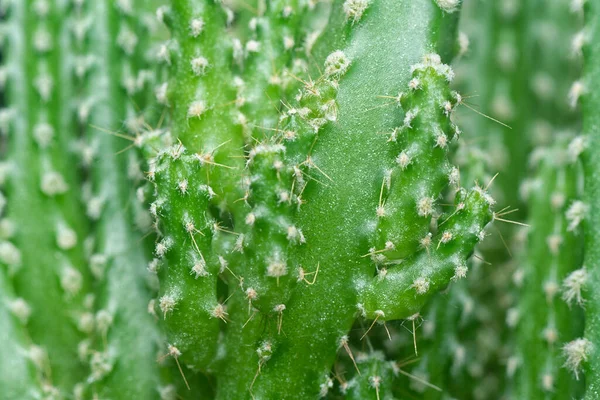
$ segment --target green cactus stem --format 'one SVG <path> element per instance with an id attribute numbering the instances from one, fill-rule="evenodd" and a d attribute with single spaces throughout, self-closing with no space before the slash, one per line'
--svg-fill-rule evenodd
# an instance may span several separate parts
<path id="1" fill-rule="evenodd" d="M 98 16 L 89 27 L 82 46 L 94 61 L 94 65 L 85 77 L 84 88 L 89 109 L 80 120 L 88 144 L 95 152 L 90 167 L 91 199 L 103 199 L 94 226 L 94 248 L 91 263 L 99 263 L 96 323 L 99 344 L 89 357 L 91 369 L 89 380 L 94 382 L 93 393 L 102 397 L 137 398 L 156 398 L 160 383 L 158 361 L 160 347 L 166 348 L 153 316 L 147 312 L 150 295 L 145 283 L 147 260 L 141 245 L 142 235 L 134 229 L 131 208 L 126 206 L 134 201 L 134 191 L 128 176 L 128 158 L 121 152 L 132 143 L 108 131 L 118 131 L 126 117 L 125 110 L 132 105 L 126 89 L 121 83 L 128 75 L 139 72 L 128 57 L 144 53 L 134 45 L 144 32 L 133 21 L 134 10 L 143 3 L 102 1 L 97 1 L 81 6 L 82 19 Z"/>
<path id="2" fill-rule="evenodd" d="M 3 344 L 3 355 L 0 359 L 0 385 L 5 399 L 21 399 L 28 400 L 38 398 L 41 394 L 41 386 L 38 380 L 38 374 L 35 367 L 34 360 L 30 359 L 31 349 L 28 353 L 28 338 L 24 326 L 29 318 L 30 309 L 23 299 L 14 297 L 9 279 L 4 268 L 0 268 L 0 338 Z"/>
<path id="3" fill-rule="evenodd" d="M 8 126 L 8 148 L 5 159 L 10 171 L 7 184 L 7 218 L 18 222 L 14 238 L 15 247 L 11 247 L 13 269 L 8 276 L 12 277 L 16 292 L 30 305 L 32 318 L 27 328 L 40 353 L 47 353 L 47 365 L 38 367 L 48 384 L 55 386 L 65 395 L 72 393 L 75 384 L 83 381 L 86 373 L 77 358 L 77 344 L 88 335 L 89 307 L 84 306 L 84 299 L 89 293 L 89 282 L 83 248 L 87 225 L 78 198 L 79 182 L 73 154 L 66 150 L 73 147 L 76 137 L 66 103 L 71 94 L 68 81 L 63 84 L 69 68 L 59 60 L 64 59 L 66 50 L 63 45 L 68 39 L 69 32 L 60 19 L 65 6 L 62 2 L 48 1 L 12 2 L 7 19 L 8 50 L 5 63 L 8 108 L 2 112 L 12 117 Z"/>
<path id="4" fill-rule="evenodd" d="M 314 272 L 320 264 L 320 272 L 314 285 L 299 286 L 286 308 L 283 325 L 284 337 L 276 337 L 275 351 L 282 349 L 279 357 L 271 357 L 262 368 L 252 388 L 255 397 L 267 393 L 275 382 L 295 382 L 292 392 L 307 396 L 316 396 L 326 379 L 339 338 L 344 335 L 351 324 L 356 310 L 347 305 L 360 303 L 355 294 L 343 288 L 372 280 L 376 285 L 375 268 L 368 256 L 375 243 L 369 243 L 369 236 L 375 234 L 374 227 L 377 223 L 378 200 L 385 180 L 385 170 L 395 165 L 400 169 L 396 159 L 400 154 L 390 154 L 384 163 L 381 154 L 392 153 L 388 140 L 395 127 L 401 128 L 403 119 L 393 112 L 395 101 L 390 101 L 389 108 L 382 107 L 378 95 L 397 96 L 401 86 L 389 87 L 383 82 L 365 81 L 365 77 L 376 77 L 380 68 L 388 71 L 398 71 L 400 75 L 384 82 L 402 82 L 408 86 L 410 66 L 425 54 L 428 47 L 427 36 L 419 36 L 425 32 L 398 33 L 404 24 L 385 20 L 391 7 L 396 10 L 394 19 L 401 15 L 409 20 L 435 18 L 442 12 L 434 3 L 417 4 L 376 2 L 371 4 L 351 30 L 343 47 L 348 47 L 342 53 L 351 65 L 340 82 L 338 123 L 324 126 L 312 154 L 315 164 L 331 178 L 333 184 L 307 186 L 303 196 L 308 202 L 301 207 L 297 226 L 303 229 L 308 247 L 312 241 L 322 244 L 321 251 L 308 253 L 299 248 L 296 259 L 303 268 Z M 406 64 L 406 58 L 394 59 L 394 53 L 366 45 L 373 42 L 373 35 L 377 35 L 378 41 L 389 41 L 389 48 L 403 48 L 399 53 L 415 52 L 413 61 Z M 424 120 L 428 122 L 444 117 L 443 104 L 439 103 L 437 110 L 432 106 L 424 111 Z M 401 310 L 390 310 L 391 316 L 410 316 Z M 364 216 L 370 216 L 374 228 L 365 227 Z M 290 377 L 299 373 L 307 376 L 305 380 L 297 381 Z M 313 339 L 308 345 L 300 338 L 309 336 Z M 315 312 L 319 315 L 318 324 L 311 322 Z M 367 170 L 381 171 L 375 176 L 366 174 Z M 368 309 L 369 315 L 375 316 L 376 309 Z M 402 304 L 399 308 L 411 309 L 410 305 Z M 387 63 L 394 63 L 394 68 L 386 68 Z M 431 103 L 441 99 L 433 95 Z M 439 81 L 445 81 L 446 77 L 440 74 Z M 332 22 L 336 18 L 335 4 Z M 376 134 L 388 131 L 388 136 Z M 419 218 L 416 206 L 413 214 Z M 405 288 L 415 284 L 413 279 Z M 319 309 L 314 309 L 314 304 L 320 304 Z M 430 146 L 436 148 L 434 139 Z M 448 140 L 453 132 L 447 132 Z M 398 65 L 407 65 L 399 70 Z"/>
<path id="5" fill-rule="evenodd" d="M 530 212 L 527 252 L 528 257 L 521 267 L 520 287 L 521 291 L 519 306 L 509 312 L 507 322 L 518 329 L 519 372 L 515 374 L 517 382 L 515 389 L 518 396 L 526 398 L 560 398 L 573 396 L 575 381 L 567 370 L 563 369 L 560 354 L 560 343 L 573 339 L 581 334 L 581 326 L 577 322 L 577 309 L 570 309 L 574 302 L 569 298 L 569 306 L 560 299 L 560 286 L 562 281 L 580 265 L 582 249 L 575 229 L 570 224 L 568 210 L 576 204 L 579 193 L 578 177 L 580 173 L 576 159 L 570 158 L 567 150 L 569 137 L 558 137 L 552 147 L 538 150 L 535 154 L 540 158 L 535 176 L 535 188 L 529 196 Z"/>
<path id="6" fill-rule="evenodd" d="M 600 221 L 600 204 L 597 200 L 600 193 L 599 169 L 600 145 L 600 117 L 596 110 L 600 100 L 600 95 L 597 90 L 591 90 L 600 80 L 600 25 L 597 20 L 600 13 L 600 4 L 591 1 L 585 3 L 585 28 L 589 37 L 583 50 L 584 58 L 584 74 L 581 89 L 585 94 L 582 99 L 583 123 L 583 130 L 586 140 L 586 150 L 582 155 L 585 179 L 585 193 L 579 217 L 584 218 L 585 246 L 584 266 L 587 272 L 582 277 L 580 289 L 585 288 L 585 310 L 586 318 L 585 339 L 578 339 L 565 348 L 568 366 L 577 370 L 585 365 L 587 388 L 585 399 L 590 400 L 598 397 L 600 390 L 600 354 L 597 347 L 598 339 L 600 335 L 600 297 L 595 288 L 600 279 L 600 271 L 597 264 L 600 259 L 600 250 L 597 245 L 600 235 L 599 231 L 595 228 Z M 573 94 L 578 94 L 578 86 L 574 86 Z"/>

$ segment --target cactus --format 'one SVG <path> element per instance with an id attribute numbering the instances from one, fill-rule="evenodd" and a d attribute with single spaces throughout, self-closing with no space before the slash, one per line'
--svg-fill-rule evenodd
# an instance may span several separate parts
<path id="1" fill-rule="evenodd" d="M 25 325 L 29 317 L 30 309 L 23 299 L 15 298 L 8 278 L 2 268 L 0 272 L 0 285 L 2 296 L 0 304 L 0 338 L 4 344 L 3 356 L 0 362 L 0 370 L 2 374 L 0 380 L 5 398 L 33 399 L 41 395 L 42 385 L 38 377 L 34 359 L 30 358 L 27 350 L 29 346 L 26 328 Z"/>
<path id="2" fill-rule="evenodd" d="M 98 396 L 155 398 L 160 383 L 159 368 L 156 359 L 163 340 L 151 315 L 146 310 L 150 295 L 146 287 L 145 272 L 148 259 L 141 244 L 142 234 L 134 228 L 132 210 L 125 205 L 135 202 L 130 179 L 136 179 L 131 163 L 121 152 L 131 142 L 105 132 L 119 129 L 121 122 L 130 116 L 125 112 L 133 107 L 131 98 L 135 93 L 127 83 L 130 75 L 134 77 L 139 91 L 152 82 L 145 83 L 143 70 L 145 50 L 134 45 L 146 33 L 138 20 L 132 15 L 134 8 L 143 3 L 98 1 L 79 6 L 80 23 L 89 23 L 91 17 L 98 15 L 81 42 L 76 44 L 93 60 L 93 66 L 86 75 L 82 89 L 85 94 L 84 106 L 89 108 L 89 116 L 85 118 L 85 112 L 79 112 L 80 123 L 87 145 L 95 155 L 89 171 L 91 194 L 86 200 L 90 217 L 96 220 L 94 224 L 93 251 L 89 261 L 90 265 L 101 264 L 95 275 L 97 280 L 96 329 L 100 341 L 90 356 L 90 378 L 95 384 L 92 391 Z M 90 214 L 90 203 L 101 202 L 101 209 Z M 128 135 L 136 135 L 135 130 Z"/>
<path id="3" fill-rule="evenodd" d="M 530 180 L 523 183 L 521 192 L 529 199 L 530 229 L 523 253 L 524 259 L 515 274 L 515 282 L 521 289 L 518 306 L 511 310 L 517 331 L 517 349 L 518 371 L 515 375 L 515 394 L 519 397 L 559 398 L 579 396 L 581 387 L 563 365 L 560 350 L 563 344 L 581 335 L 581 316 L 566 288 L 573 273 L 577 276 L 581 263 L 582 249 L 579 230 L 572 214 L 580 203 L 581 175 L 578 158 L 583 139 L 560 131 L 578 129 L 575 119 L 577 111 L 568 106 L 569 79 L 576 79 L 579 72 L 579 50 L 573 48 L 579 26 L 579 16 L 569 12 L 569 2 L 556 2 L 533 19 L 533 30 L 542 42 L 548 41 L 545 46 L 536 46 L 531 50 L 547 61 L 535 73 L 532 94 L 540 103 L 531 126 L 534 148 L 529 163 L 536 166 L 535 172 Z M 569 71 L 572 77 L 561 81 L 554 79 L 558 71 Z M 551 33 L 556 25 L 561 35 Z M 563 299 L 560 298 L 560 288 L 563 281 Z M 556 58 L 557 52 L 566 56 Z M 571 35 L 562 37 L 569 30 Z M 559 15 L 570 17 L 555 18 Z"/>
<path id="4" fill-rule="evenodd" d="M 574 303 L 570 296 L 562 296 L 568 301 L 564 303 L 560 297 L 560 285 L 580 265 L 581 248 L 576 231 L 568 218 L 570 208 L 577 204 L 579 167 L 566 151 L 568 141 L 558 136 L 554 148 L 538 150 L 539 157 L 536 190 L 530 194 L 531 211 L 529 239 L 527 243 L 527 258 L 522 265 L 522 292 L 518 308 L 513 310 L 515 323 L 518 328 L 519 352 L 519 373 L 515 374 L 517 381 L 516 391 L 520 397 L 552 397 L 560 398 L 574 394 L 574 382 L 567 370 L 561 368 L 560 344 L 580 335 L 581 326 L 577 322 L 576 309 L 569 309 Z M 538 360 L 535 362 L 524 362 L 529 359 Z"/>
<path id="5" fill-rule="evenodd" d="M 223 29 L 225 17 L 219 6 L 209 6 L 196 10 L 179 4 L 172 7 L 165 21 L 172 26 L 173 43 L 167 57 L 172 64 L 176 85 L 186 85 L 185 97 L 180 89 L 172 89 L 173 131 L 178 132 L 177 143 L 159 152 L 150 162 L 156 194 L 153 210 L 161 234 L 154 253 L 163 259 L 160 273 L 161 291 L 157 307 L 165 322 L 173 356 L 195 369 L 219 371 L 219 360 L 214 358 L 220 333 L 219 320 L 227 323 L 225 352 L 250 363 L 228 363 L 217 397 L 266 396 L 275 384 L 303 367 L 315 371 L 315 353 L 302 362 L 303 350 L 293 348 L 303 343 L 292 338 L 312 330 L 315 348 L 323 356 L 321 372 L 298 384 L 298 395 L 316 395 L 327 388 L 328 373 L 339 339 L 350 326 L 357 308 L 363 317 L 376 321 L 405 318 L 417 311 L 432 292 L 467 274 L 464 263 L 492 214 L 487 210 L 493 201 L 480 187 L 457 196 L 457 210 L 448 216 L 446 230 L 433 237 L 429 232 L 429 219 L 436 209 L 433 202 L 455 173 L 446 160 L 447 146 L 457 130 L 448 117 L 462 99 L 447 87 L 454 73 L 433 54 L 416 65 L 406 93 L 395 100 L 405 109 L 404 122 L 393 129 L 389 145 L 385 137 L 372 137 L 373 145 L 386 146 L 387 162 L 378 158 L 379 182 L 358 175 L 355 179 L 373 188 L 364 204 L 371 204 L 369 228 L 344 250 L 364 272 L 354 276 L 339 260 L 340 255 L 308 252 L 308 223 L 295 224 L 318 214 L 302 211 L 336 190 L 353 190 L 344 184 L 343 188 L 314 161 L 328 138 L 339 136 L 327 130 L 340 128 L 330 123 L 355 103 L 336 102 L 340 90 L 352 83 L 352 68 L 361 68 L 361 55 L 336 49 L 327 56 L 320 79 L 304 81 L 304 87 L 281 115 L 277 126 L 257 127 L 274 131 L 269 138 L 250 144 L 245 167 L 225 158 L 223 153 L 239 153 L 241 135 L 234 130 L 219 132 L 218 128 L 231 120 L 235 103 L 225 97 L 233 80 L 220 65 L 226 64 L 227 35 L 200 33 L 198 39 L 190 28 L 195 20 L 212 21 L 214 32 Z M 303 319 L 324 292 L 321 288 L 341 284 L 357 288 L 332 304 L 338 311 L 327 313 L 317 326 Z M 342 14 L 342 3 L 333 5 L 332 21 L 340 21 L 346 33 L 337 45 L 351 46 L 355 33 L 374 34 L 367 23 L 357 27 Z M 220 272 L 226 276 L 231 288 L 226 302 L 218 300 L 216 280 Z M 324 162 L 347 163 L 351 150 L 343 154 L 326 148 Z M 439 19 L 443 11 L 430 3 L 415 11 Z M 318 190 L 309 180 L 333 182 L 334 189 Z M 327 232 L 313 232 L 316 243 L 331 243 Z M 309 289 L 311 302 L 305 306 L 297 295 Z M 194 70 L 195 59 L 202 56 L 206 70 Z M 432 177 L 425 185 L 418 175 L 425 171 Z M 346 146 L 368 149 L 359 142 L 347 141 Z M 371 17 L 381 11 L 375 4 L 369 11 Z M 393 267 L 401 258 L 410 258 L 401 267 Z M 365 222 L 346 228 L 349 235 Z M 233 215 L 233 227 L 229 226 L 224 216 Z M 325 265 L 339 265 L 336 275 Z M 254 121 L 260 113 L 247 110 Z M 261 123 L 269 123 L 269 119 L 259 116 Z M 289 360 L 296 359 L 293 372 Z M 396 230 L 401 225 L 409 227 L 403 231 Z M 240 197 L 226 198 L 232 192 Z M 369 275 L 378 267 L 375 278 Z M 261 45 L 251 43 L 251 50 Z"/>
<path id="6" fill-rule="evenodd" d="M 68 393 L 85 377 L 77 356 L 77 344 L 90 334 L 89 274 L 85 262 L 83 244 L 88 227 L 78 199 L 79 176 L 74 168 L 73 154 L 68 150 L 76 139 L 68 108 L 62 105 L 70 98 L 69 84 L 59 85 L 69 72 L 66 65 L 58 62 L 68 50 L 63 45 L 69 32 L 58 17 L 64 13 L 63 5 L 56 2 L 41 1 L 34 4 L 13 3 L 7 17 L 7 61 L 4 68 L 7 98 L 10 108 L 4 110 L 5 124 L 3 131 L 8 135 L 6 157 L 4 163 L 6 171 L 6 222 L 12 221 L 15 232 L 11 242 L 3 242 L 3 263 L 9 266 L 5 276 L 11 280 L 16 292 L 31 310 L 28 331 L 35 346 L 36 367 L 46 383 Z"/>
<path id="7" fill-rule="evenodd" d="M 585 190 L 583 201 L 579 203 L 579 214 L 573 214 L 579 221 L 584 220 L 585 244 L 584 269 L 571 282 L 569 294 L 574 295 L 574 300 L 585 300 L 586 325 L 584 338 L 577 339 L 565 345 L 566 364 L 576 373 L 580 372 L 581 368 L 585 367 L 586 380 L 588 384 L 585 399 L 591 399 L 596 398 L 600 389 L 599 382 L 599 359 L 595 343 L 598 336 L 598 320 L 599 312 L 597 295 L 593 289 L 598 279 L 598 270 L 597 266 L 598 250 L 595 245 L 598 233 L 594 227 L 598 219 L 598 204 L 596 200 L 598 192 L 597 170 L 598 166 L 596 150 L 598 142 L 598 115 L 594 108 L 598 101 L 597 94 L 590 90 L 585 90 L 582 101 L 583 123 L 583 129 L 585 140 L 585 148 L 582 154 L 585 184 Z M 600 36 L 600 27 L 596 21 L 600 11 L 599 4 L 589 1 L 585 6 L 585 32 L 587 36 L 584 49 L 584 85 L 579 81 L 574 84 L 571 93 L 576 101 L 579 88 L 585 89 L 589 85 L 597 84 L 600 74 L 597 63 L 600 52 L 597 41 Z"/>
<path id="8" fill-rule="evenodd" d="M 596 3 L 582 1 L 526 4 L 448 0 L 254 0 L 247 2 L 205 0 L 157 1 L 127 0 L 15 0 L 3 2 L 1 89 L 6 107 L 0 110 L 2 141 L 0 171 L 0 336 L 4 343 L 0 366 L 1 398 L 288 399 L 489 398 L 493 393 L 526 398 L 568 398 L 582 396 L 584 371 L 588 398 L 595 398 L 596 388 L 594 186 Z M 508 222 L 506 215 L 532 226 L 519 231 L 500 226 L 501 237 L 485 240 L 491 222 Z M 474 51 L 458 28 L 462 7 L 467 10 L 459 29 L 473 33 Z M 577 34 L 585 2 L 587 29 Z M 583 78 L 578 78 L 581 51 L 586 65 Z M 583 119 L 577 111 L 579 97 L 583 104 Z"/>

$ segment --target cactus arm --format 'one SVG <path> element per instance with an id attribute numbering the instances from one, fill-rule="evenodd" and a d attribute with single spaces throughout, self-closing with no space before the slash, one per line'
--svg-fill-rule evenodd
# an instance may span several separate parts
<path id="1" fill-rule="evenodd" d="M 211 256 L 213 236 L 225 237 L 226 243 L 231 228 L 228 213 L 232 212 L 232 204 L 243 196 L 235 172 L 243 168 L 243 144 L 241 130 L 237 127 L 230 129 L 234 121 L 235 90 L 229 68 L 231 64 L 230 46 L 225 32 L 226 15 L 219 5 L 206 2 L 183 1 L 174 3 L 165 19 L 172 32 L 171 50 L 164 48 L 164 61 L 171 64 L 171 79 L 169 83 L 172 129 L 179 142 L 169 150 L 159 153 L 151 163 L 151 179 L 155 179 L 156 193 L 153 207 L 161 236 L 156 248 L 156 256 L 164 261 L 159 273 L 160 283 L 159 311 L 165 321 L 168 340 L 181 351 L 184 362 L 194 369 L 210 369 L 216 354 L 220 320 L 227 321 L 227 311 L 217 297 L 217 281 L 221 267 L 216 253 Z"/>
<path id="2" fill-rule="evenodd" d="M 463 204 L 455 214 L 448 218 L 444 226 L 432 240 L 432 244 L 430 248 L 405 261 L 397 267 L 390 269 L 384 277 L 374 277 L 370 283 L 359 289 L 359 301 L 367 318 L 383 320 L 405 319 L 419 311 L 430 296 L 446 286 L 452 281 L 466 276 L 466 261 L 481 238 L 481 233 L 492 217 L 485 195 L 481 190 L 474 189 L 457 197 L 457 204 Z M 452 233 L 452 239 L 445 243 L 446 233 Z"/>
<path id="3" fill-rule="evenodd" d="M 231 297 L 237 307 L 231 307 L 232 328 L 228 332 L 227 346 L 244 349 L 252 360 L 257 343 L 271 342 L 271 335 L 280 336 L 284 316 L 288 301 L 295 290 L 306 281 L 305 273 L 316 274 L 297 267 L 291 255 L 294 249 L 302 247 L 305 242 L 304 234 L 294 224 L 303 191 L 309 181 L 306 177 L 309 149 L 316 139 L 319 129 L 325 124 L 335 118 L 335 96 L 337 92 L 337 78 L 329 75 L 310 83 L 297 94 L 296 101 L 280 118 L 279 132 L 266 141 L 255 146 L 249 150 L 248 171 L 250 182 L 247 198 L 248 209 L 242 230 L 244 237 L 244 261 L 232 262 L 243 280 L 242 291 L 235 291 Z M 256 365 L 240 364 L 226 372 L 220 377 L 226 388 L 230 379 L 237 384 L 246 385 L 239 378 L 245 376 L 248 381 L 256 374 Z M 274 322 L 267 334 L 262 324 L 268 319 Z M 225 390 L 219 393 L 224 399 L 233 395 Z"/>
<path id="4" fill-rule="evenodd" d="M 485 68 L 487 85 L 484 90 L 482 102 L 482 111 L 510 126 L 512 130 L 501 126 L 491 120 L 481 119 L 481 130 L 494 132 L 492 136 L 503 138 L 497 145 L 502 147 L 508 159 L 499 174 L 498 183 L 502 190 L 502 197 L 498 199 L 501 203 L 516 207 L 521 204 L 518 194 L 518 185 L 524 178 L 528 148 L 518 133 L 527 130 L 530 115 L 525 111 L 531 99 L 526 79 L 532 68 L 528 57 L 522 56 L 527 52 L 519 49 L 528 49 L 530 45 L 524 21 L 529 17 L 526 5 L 514 3 L 495 3 L 487 6 L 486 25 L 490 30 L 485 33 L 490 38 L 485 59 L 486 65 L 479 68 Z M 523 218 L 524 212 L 517 212 L 514 218 Z M 517 74 L 517 70 L 522 72 Z"/>
<path id="5" fill-rule="evenodd" d="M 71 393 L 75 384 L 84 379 L 85 371 L 77 361 L 77 343 L 86 335 L 78 329 L 87 312 L 83 306 L 83 300 L 89 289 L 82 244 L 85 237 L 86 225 L 83 211 L 78 203 L 78 181 L 73 156 L 68 150 L 73 144 L 75 137 L 72 127 L 64 124 L 68 110 L 62 106 L 64 98 L 70 95 L 68 86 L 60 86 L 64 64 L 60 60 L 66 57 L 61 47 L 67 29 L 59 23 L 60 8 L 58 2 L 46 1 L 33 6 L 33 2 L 13 2 L 9 18 L 9 52 L 7 58 L 8 79 L 7 102 L 15 112 L 8 142 L 7 161 L 11 167 L 7 189 L 7 214 L 10 219 L 19 223 L 14 242 L 21 255 L 21 268 L 13 272 L 15 292 L 26 300 L 32 310 L 29 332 L 40 353 L 47 352 L 47 365 L 37 366 L 48 385 L 56 386 L 63 393 Z M 49 304 L 53 311 L 48 312 Z"/>
<path id="6" fill-rule="evenodd" d="M 595 89 L 600 81 L 600 24 L 598 19 L 600 15 L 600 3 L 588 0 L 585 5 L 585 25 L 590 38 L 584 50 L 584 78 L 589 88 L 582 101 L 583 121 L 583 130 L 587 139 L 587 150 L 583 154 L 583 160 L 585 183 L 584 201 L 589 207 L 584 226 L 585 234 L 585 251 L 584 264 L 589 271 L 587 286 L 585 309 L 586 319 L 585 337 L 594 345 L 594 349 L 585 368 L 586 374 L 587 389 L 585 398 L 590 400 L 596 398 L 600 392 L 600 350 L 597 345 L 600 337 L 600 293 L 595 289 L 600 282 L 600 246 L 600 230 L 596 228 L 600 222 L 600 156 L 600 115 L 597 111 L 600 103 L 600 93 Z"/>
<path id="7" fill-rule="evenodd" d="M 438 13 L 436 18 L 431 21 L 431 42 L 435 44 L 435 52 L 440 55 L 445 62 L 448 62 L 456 56 L 459 50 L 458 39 L 457 41 L 460 18 L 463 13 L 461 12 L 463 4 L 463 2 L 458 2 L 453 8 L 451 13 L 446 12 Z"/>
<path id="8" fill-rule="evenodd" d="M 128 204 L 131 200 L 132 192 L 127 176 L 127 157 L 119 152 L 131 143 L 94 127 L 99 127 L 108 130 L 118 130 L 123 120 L 128 98 L 121 85 L 122 65 L 119 61 L 123 50 L 116 45 L 118 33 L 125 21 L 127 10 L 121 9 L 112 1 L 89 2 L 89 15 L 97 16 L 87 36 L 89 52 L 97 63 L 87 78 L 87 98 L 91 100 L 90 119 L 81 121 L 89 143 L 96 145 L 97 155 L 91 166 L 91 178 L 94 195 L 106 199 L 95 228 L 95 252 L 106 260 L 105 271 L 99 285 L 98 309 L 106 313 L 104 328 L 99 327 L 98 338 L 101 343 L 106 339 L 106 348 L 102 343 L 99 351 L 91 356 L 92 369 L 90 380 L 97 383 L 94 390 L 101 396 L 117 396 L 127 398 L 155 398 L 159 384 L 157 355 L 160 338 L 154 319 L 147 311 L 149 296 L 144 284 L 147 263 L 140 244 L 141 235 L 136 234 L 131 225 L 132 218 Z"/>

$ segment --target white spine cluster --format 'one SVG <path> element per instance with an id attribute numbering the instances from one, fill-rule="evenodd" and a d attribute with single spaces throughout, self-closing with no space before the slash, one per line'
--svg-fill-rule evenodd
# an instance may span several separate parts
<path id="1" fill-rule="evenodd" d="M 200 18 L 195 18 L 191 20 L 190 25 L 190 32 L 191 36 L 195 38 L 199 36 L 202 32 L 204 27 L 204 21 Z"/>
<path id="2" fill-rule="evenodd" d="M 566 212 L 566 217 L 569 223 L 568 228 L 569 232 L 575 230 L 585 218 L 588 211 L 588 206 L 581 201 L 574 201 L 571 205 Z"/>
<path id="3" fill-rule="evenodd" d="M 353 24 L 357 22 L 361 19 L 369 4 L 369 0 L 346 0 L 343 5 L 343 10 L 346 16 L 347 21 L 351 20 Z"/>
<path id="4" fill-rule="evenodd" d="M 68 190 L 68 186 L 64 178 L 59 172 L 49 171 L 44 173 L 42 177 L 40 186 L 43 193 L 49 196 L 53 196 L 64 193 Z"/>
<path id="5" fill-rule="evenodd" d="M 428 292 L 430 287 L 430 280 L 424 277 L 420 277 L 416 279 L 415 279 L 411 287 L 415 289 L 418 295 L 419 294 L 424 294 Z"/>
<path id="6" fill-rule="evenodd" d="M 588 280 L 588 274 L 586 269 L 583 267 L 579 269 L 572 272 L 567 276 L 563 282 L 563 294 L 562 298 L 566 301 L 569 306 L 574 302 L 581 306 L 585 301 L 582 296 L 582 292 L 585 288 L 586 284 Z"/>
<path id="7" fill-rule="evenodd" d="M 587 361 L 589 356 L 593 350 L 594 346 L 590 341 L 584 338 L 579 338 L 567 343 L 562 349 L 564 355 L 566 359 L 564 365 L 568 369 L 573 372 L 577 380 L 579 377 L 579 373 L 583 362 Z"/>
<path id="8" fill-rule="evenodd" d="M 460 3 L 460 0 L 436 0 L 436 2 L 440 8 L 444 11 L 448 13 L 452 13 L 458 10 L 458 7 Z"/>
<path id="9" fill-rule="evenodd" d="M 327 78 L 332 77 L 338 79 L 346 73 L 350 65 L 350 61 L 342 51 L 339 50 L 332 53 L 326 58 L 325 63 L 325 71 L 324 73 Z"/>
<path id="10" fill-rule="evenodd" d="M 175 295 L 171 294 L 166 294 L 159 298 L 159 307 L 163 314 L 163 318 L 166 319 L 166 315 L 171 312 L 173 312 L 176 306 L 177 302 Z"/>

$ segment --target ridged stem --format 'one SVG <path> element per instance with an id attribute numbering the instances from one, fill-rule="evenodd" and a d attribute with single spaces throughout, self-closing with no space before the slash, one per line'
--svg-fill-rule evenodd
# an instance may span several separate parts
<path id="1" fill-rule="evenodd" d="M 84 298 L 89 292 L 89 283 L 83 248 L 87 225 L 78 197 L 79 180 L 73 155 L 68 150 L 77 138 L 68 116 L 69 110 L 64 105 L 64 99 L 70 96 L 70 86 L 61 84 L 66 69 L 64 44 L 68 33 L 60 18 L 64 3 L 56 1 L 14 2 L 10 33 L 15 56 L 9 69 L 8 102 L 14 109 L 14 128 L 11 132 L 8 147 L 8 160 L 12 166 L 7 194 L 8 200 L 7 210 L 9 218 L 19 223 L 14 242 L 22 255 L 21 266 L 14 274 L 16 292 L 27 301 L 32 311 L 32 318 L 28 328 L 33 341 L 38 347 L 40 356 L 45 352 L 38 367 L 48 383 L 57 386 L 64 395 L 71 394 L 76 383 L 81 382 L 87 373 L 77 359 L 77 343 L 88 334 L 85 324 L 90 309 L 84 308 Z"/>
<path id="2" fill-rule="evenodd" d="M 600 92 L 596 89 L 600 83 L 600 5 L 597 1 L 587 1 L 585 5 L 585 28 L 589 36 L 587 45 L 584 49 L 584 79 L 587 89 L 582 103 L 583 117 L 583 130 L 588 142 L 587 146 L 588 150 L 583 154 L 583 160 L 585 180 L 585 194 L 584 201 L 589 207 L 584 224 L 585 236 L 585 249 L 584 264 L 590 273 L 586 286 L 587 290 L 585 308 L 586 321 L 585 336 L 594 346 L 586 368 L 586 379 L 587 385 L 586 400 L 591 400 L 600 397 L 600 349 L 598 345 L 600 341 L 600 292 L 596 289 L 600 283 L 600 245 L 600 228 L 600 175 L 600 116 L 598 109 L 600 102 Z"/>
<path id="3" fill-rule="evenodd" d="M 103 317 L 97 322 L 99 349 L 91 355 L 92 374 L 90 378 L 95 383 L 94 392 L 101 396 L 117 396 L 125 398 L 155 398 L 159 387 L 159 378 L 157 358 L 161 339 L 154 318 L 147 311 L 150 294 L 145 286 L 147 261 L 141 245 L 142 235 L 134 230 L 131 208 L 127 206 L 132 200 L 133 191 L 127 175 L 128 169 L 127 157 L 120 152 L 132 143 L 106 131 L 118 131 L 126 117 L 125 111 L 130 100 L 121 83 L 124 71 L 123 59 L 127 46 L 119 45 L 119 33 L 128 30 L 134 35 L 140 35 L 128 21 L 129 14 L 135 10 L 135 3 L 121 2 L 119 6 L 110 0 L 91 2 L 88 6 L 89 15 L 95 17 L 87 35 L 88 51 L 95 63 L 86 80 L 86 89 L 90 107 L 89 118 L 81 121 L 89 145 L 96 147 L 96 156 L 91 165 L 92 196 L 103 199 L 103 206 L 95 226 L 94 253 L 100 256 L 106 264 L 98 286 L 98 315 Z M 131 4 L 133 9 L 123 8 L 127 4 Z"/>

